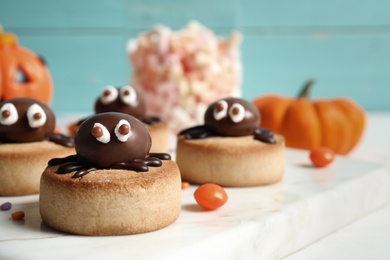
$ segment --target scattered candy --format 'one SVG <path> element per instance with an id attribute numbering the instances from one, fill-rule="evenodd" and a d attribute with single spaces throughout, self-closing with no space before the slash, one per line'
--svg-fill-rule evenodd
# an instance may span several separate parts
<path id="1" fill-rule="evenodd" d="M 324 147 L 319 147 L 310 151 L 310 156 L 309 154 L 310 159 L 314 166 L 319 168 L 324 167 L 328 165 L 332 162 L 333 162 L 335 158 L 335 154 L 331 149 Z"/>
<path id="2" fill-rule="evenodd" d="M 12 216 L 12 220 L 16 221 L 23 220 L 25 216 L 25 213 L 22 211 L 15 211 L 17 212 L 13 212 L 11 216 Z"/>
<path id="3" fill-rule="evenodd" d="M 174 31 L 167 27 L 160 25 L 155 26 L 152 30 L 139 35 L 137 39 L 131 39 L 128 44 L 127 50 L 133 69 L 131 84 L 141 90 L 146 100 L 147 108 L 147 114 L 158 116 L 169 123 L 173 130 L 178 130 L 203 123 L 203 115 L 209 104 L 218 99 L 228 96 L 239 96 L 240 92 L 239 88 L 241 83 L 241 69 L 240 52 L 241 36 L 240 32 L 234 32 L 226 39 L 222 39 L 216 36 L 213 31 L 194 21 L 181 30 Z"/>
<path id="4" fill-rule="evenodd" d="M 181 185 L 182 190 L 189 188 L 190 184 L 189 182 L 182 182 Z"/>
<path id="5" fill-rule="evenodd" d="M 227 202 L 228 198 L 228 196 L 225 190 L 220 186 L 216 184 L 208 183 L 209 184 L 204 184 L 200 186 L 196 189 L 194 193 L 194 197 L 198 204 L 205 209 L 210 210 L 214 210 L 222 206 Z"/>
<path id="6" fill-rule="evenodd" d="M 6 202 L 2 204 L 1 203 L 0 209 L 1 211 L 5 211 L 10 209 L 12 208 L 12 204 L 10 202 Z"/>

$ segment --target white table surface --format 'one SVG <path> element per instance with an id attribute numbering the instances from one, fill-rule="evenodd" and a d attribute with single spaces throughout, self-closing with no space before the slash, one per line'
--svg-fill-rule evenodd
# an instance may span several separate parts
<path id="1" fill-rule="evenodd" d="M 100 237 L 90 237 L 76 236 L 58 232 L 47 227 L 41 222 L 38 206 L 38 195 L 15 197 L 0 197 L 0 204 L 6 201 L 13 202 L 12 211 L 0 211 L 0 259 L 193 259 L 278 259 L 286 257 L 290 259 L 390 259 L 389 244 L 390 239 L 389 225 L 386 221 L 390 215 L 390 206 L 386 206 L 390 200 L 390 152 L 390 114 L 369 114 L 368 127 L 361 143 L 348 157 L 338 157 L 334 163 L 325 169 L 315 169 L 308 166 L 308 152 L 288 149 L 286 154 L 287 164 L 285 178 L 279 183 L 263 187 L 243 188 L 228 188 L 229 200 L 226 205 L 215 211 L 204 212 L 196 205 L 192 194 L 196 187 L 192 186 L 183 191 L 182 211 L 177 221 L 168 227 L 158 231 L 139 235 Z M 24 221 L 16 222 L 11 220 L 10 213 L 17 210 L 23 210 L 27 214 Z M 68 114 L 63 120 L 70 119 Z"/>
<path id="2" fill-rule="evenodd" d="M 377 210 L 346 226 L 337 231 L 289 256 L 286 260 L 326 259 L 390 259 L 390 204 L 386 204 Z M 368 126 L 362 141 L 359 145 L 348 157 L 374 162 L 378 162 L 386 164 L 388 168 L 388 172 L 390 172 L 390 113 L 370 113 L 368 119 Z"/>

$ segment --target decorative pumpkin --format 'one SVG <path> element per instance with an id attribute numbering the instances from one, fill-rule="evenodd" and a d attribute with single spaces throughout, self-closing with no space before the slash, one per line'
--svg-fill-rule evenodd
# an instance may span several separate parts
<path id="1" fill-rule="evenodd" d="M 260 126 L 269 129 L 274 132 L 284 135 L 288 147 L 311 150 L 319 146 L 328 147 L 338 154 L 346 154 L 351 151 L 361 138 L 365 125 L 365 111 L 350 99 L 346 98 L 309 100 L 308 94 L 313 82 L 309 81 L 304 87 L 297 98 L 287 97 L 283 97 L 276 95 L 272 95 L 260 96 L 252 101 L 257 108 L 262 116 Z"/>
<path id="2" fill-rule="evenodd" d="M 50 74 L 43 60 L 31 51 L 18 45 L 18 41 L 16 36 L 10 33 L 3 33 L 0 26 L 0 101 L 20 97 L 29 97 L 37 99 L 47 104 L 50 104 L 52 95 L 52 83 Z"/>

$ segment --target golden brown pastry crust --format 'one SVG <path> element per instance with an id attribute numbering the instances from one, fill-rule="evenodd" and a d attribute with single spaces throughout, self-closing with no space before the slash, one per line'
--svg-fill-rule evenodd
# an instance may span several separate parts
<path id="1" fill-rule="evenodd" d="M 99 170 L 91 172 L 80 178 L 71 179 L 73 172 L 62 175 L 55 173 L 58 166 L 49 167 L 42 173 L 39 205 L 42 218 L 47 225 L 58 230 L 70 233 L 84 235 L 119 235 L 141 233 L 157 230 L 167 226 L 174 222 L 179 215 L 181 207 L 181 181 L 179 169 L 175 162 L 166 159 L 161 167 L 149 167 L 149 172 L 137 172 L 126 170 Z"/>
<path id="2" fill-rule="evenodd" d="M 0 144 L 0 196 L 13 196 L 33 194 L 38 193 L 39 189 L 40 179 L 42 172 L 46 167 L 49 160 L 54 157 L 64 157 L 75 153 L 74 148 L 70 148 L 59 145 L 49 141 L 40 141 L 42 142 L 20 143 L 4 143 Z"/>
<path id="3" fill-rule="evenodd" d="M 268 144 L 254 139 L 253 136 L 235 137 L 210 137 L 202 139 L 184 139 L 184 136 L 179 136 L 177 142 L 176 160 L 181 172 L 183 181 L 187 181 L 194 184 L 215 183 L 223 186 L 236 187 L 257 186 L 270 184 L 278 181 L 284 176 L 285 160 L 285 142 L 283 137 L 275 134 L 276 144 Z"/>

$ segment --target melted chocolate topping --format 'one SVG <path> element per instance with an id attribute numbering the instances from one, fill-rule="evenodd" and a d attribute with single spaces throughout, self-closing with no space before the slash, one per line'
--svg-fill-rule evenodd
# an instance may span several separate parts
<path id="1" fill-rule="evenodd" d="M 144 98 L 136 88 L 132 88 L 135 91 L 131 93 L 127 91 L 121 91 L 121 87 L 117 87 L 110 90 L 104 90 L 101 96 L 96 99 L 94 109 L 96 114 L 107 112 L 115 112 L 127 114 L 137 118 L 144 123 L 150 125 L 154 125 L 163 121 L 160 118 L 155 116 L 145 116 L 146 107 Z M 101 99 L 106 95 L 109 95 L 110 91 L 117 91 L 117 97 L 113 100 L 109 102 L 103 103 Z M 124 93 L 131 95 L 136 95 L 135 102 L 127 103 L 125 102 L 123 97 Z M 80 126 L 87 118 L 79 120 L 75 125 Z M 130 86 L 124 86 L 130 89 Z"/>
<path id="2" fill-rule="evenodd" d="M 209 106 L 205 113 L 205 124 L 186 129 L 180 132 L 179 135 L 183 135 L 185 139 L 201 139 L 216 136 L 243 136 L 254 135 L 254 139 L 267 143 L 274 144 L 276 141 L 272 132 L 267 129 L 257 127 L 260 125 L 260 114 L 254 105 L 244 100 L 236 98 L 227 98 L 217 101 Z"/>
<path id="3" fill-rule="evenodd" d="M 74 139 L 70 137 L 66 136 L 62 134 L 51 134 L 53 135 L 49 136 L 49 141 L 53 142 L 60 145 L 67 147 L 74 147 Z"/>
<path id="4" fill-rule="evenodd" d="M 48 140 L 57 144 L 68 147 L 73 147 L 74 143 L 73 139 L 64 135 L 53 133 L 55 126 L 55 116 L 51 109 L 45 104 L 35 99 L 29 98 L 16 98 L 5 101 L 0 104 L 0 109 L 3 110 L 1 114 L 3 123 L 0 123 L 0 138 L 3 143 L 17 143 L 34 142 Z M 13 116 L 15 118 L 14 122 L 6 122 L 9 117 Z M 6 105 L 12 105 L 16 110 L 5 108 Z"/>
<path id="5" fill-rule="evenodd" d="M 184 130 L 179 133 L 179 135 L 184 135 L 185 137 L 185 139 L 203 139 L 209 137 L 217 136 L 219 135 L 215 132 L 209 127 L 205 125 L 200 125 L 198 126 L 192 127 Z"/>
<path id="6" fill-rule="evenodd" d="M 120 96 L 121 94 L 119 93 L 117 98 L 111 102 L 107 104 L 103 104 L 101 101 L 100 97 L 96 100 L 95 105 L 95 112 L 96 114 L 106 112 L 117 112 L 127 114 L 137 118 L 139 118 L 145 114 L 146 107 L 145 102 L 143 96 L 137 91 L 139 90 L 133 89 L 135 90 L 136 98 L 136 104 L 128 104 L 124 103 Z M 116 87 L 117 91 L 120 92 L 121 87 Z"/>
<path id="7" fill-rule="evenodd" d="M 141 172 L 148 171 L 148 167 L 158 167 L 162 165 L 161 160 L 171 160 L 170 155 L 165 153 L 148 153 L 151 146 L 151 139 L 147 129 L 139 120 L 129 115 L 120 113 L 111 112 L 107 113 L 98 114 L 85 120 L 85 121 L 80 127 L 76 135 L 75 142 L 77 154 L 63 158 L 55 158 L 49 161 L 48 166 L 58 165 L 57 174 L 63 174 L 76 171 L 72 178 L 78 178 L 92 171 L 99 169 L 123 169 Z M 129 131 L 121 132 L 121 126 L 126 125 Z M 95 130 L 98 126 L 99 135 L 94 134 L 93 130 Z"/>
<path id="8" fill-rule="evenodd" d="M 141 121 L 146 124 L 150 125 L 154 125 L 158 123 L 162 122 L 161 118 L 160 118 L 156 116 L 142 116 L 138 119 Z"/>
<path id="9" fill-rule="evenodd" d="M 227 98 L 215 102 L 209 106 L 205 113 L 205 124 L 213 130 L 220 135 L 225 136 L 244 136 L 253 134 L 255 130 L 260 124 L 260 115 L 257 109 L 250 103 L 242 99 L 236 98 Z M 235 111 L 234 106 L 241 106 L 244 110 L 242 116 L 238 122 L 233 122 Z M 217 111 L 221 113 L 225 113 L 225 116 L 217 120 L 215 114 Z M 222 102 L 226 104 L 226 107 L 221 106 Z"/>
<path id="10" fill-rule="evenodd" d="M 55 127 L 55 118 L 54 114 L 49 107 L 45 104 L 35 99 L 29 98 L 16 98 L 5 101 L 0 104 L 0 109 L 6 104 L 11 104 L 15 107 L 16 111 L 11 111 L 18 118 L 15 122 L 11 124 L 0 124 L 0 136 L 3 141 L 13 143 L 33 142 L 48 139 L 53 132 Z M 27 111 L 34 103 L 41 107 L 43 112 L 46 116 L 46 121 L 42 126 L 31 128 L 29 121 L 34 120 L 33 116 L 29 119 Z"/>
<path id="11" fill-rule="evenodd" d="M 151 138 L 147 129 L 142 122 L 131 116 L 126 114 L 113 112 L 108 112 L 95 115 L 89 118 L 81 125 L 76 134 L 75 141 L 76 151 L 79 157 L 80 162 L 89 165 L 95 165 L 100 168 L 108 168 L 114 163 L 131 161 L 138 158 L 145 158 L 151 147 Z M 123 142 L 118 139 L 115 129 L 121 120 L 125 120 L 130 124 L 131 132 L 127 141 Z M 100 141 L 90 133 L 96 123 L 100 124 L 105 127 L 109 136 L 109 141 L 106 143 Z"/>
<path id="12" fill-rule="evenodd" d="M 52 166 L 59 165 L 70 162 L 78 162 L 78 159 L 77 154 L 76 154 L 61 158 L 54 158 L 50 160 L 49 159 L 48 166 Z"/>
<path id="13" fill-rule="evenodd" d="M 197 126 L 190 128 L 186 129 L 180 132 L 179 135 L 183 135 L 185 139 L 202 139 L 210 137 L 221 136 L 215 132 L 205 125 L 199 125 L 201 126 Z M 254 139 L 255 139 L 259 141 L 267 143 L 272 144 L 276 143 L 276 139 L 275 141 L 274 135 L 270 130 L 263 128 L 256 128 L 254 134 Z"/>
<path id="14" fill-rule="evenodd" d="M 138 118 L 140 121 L 148 125 L 155 125 L 162 122 L 162 119 L 156 116 L 142 116 Z M 83 118 L 76 122 L 76 126 L 80 126 L 87 118 Z M 118 111 L 114 111 L 112 112 L 116 112 Z"/>
<path id="15" fill-rule="evenodd" d="M 134 171 L 139 172 L 144 172 L 148 171 L 148 167 L 159 167 L 163 164 L 161 160 L 170 160 L 171 156 L 166 153 L 150 153 L 143 159 L 135 159 L 132 161 L 115 163 L 108 168 L 111 169 L 121 169 Z M 87 174 L 92 171 L 98 170 L 99 168 L 92 166 L 84 165 L 80 163 L 77 155 L 73 155 L 63 158 L 55 158 L 50 160 L 48 164 L 50 166 L 60 165 L 57 169 L 57 174 L 64 174 L 75 171 L 77 172 L 71 178 L 78 178 Z"/>
<path id="16" fill-rule="evenodd" d="M 155 167 L 160 167 L 162 164 L 161 160 L 170 160 L 171 158 L 170 154 L 164 153 L 151 153 L 147 155 L 145 159 L 136 159 L 130 162 L 122 162 L 114 164 L 110 167 L 113 169 L 125 169 L 139 172 L 143 172 L 148 171 L 148 166 Z"/>
<path id="17" fill-rule="evenodd" d="M 265 128 L 257 128 L 255 131 L 254 135 L 254 139 L 267 143 L 274 144 L 276 143 L 273 132 Z"/>
<path id="18" fill-rule="evenodd" d="M 150 153 L 146 156 L 148 157 L 146 158 L 153 157 L 163 160 L 171 160 L 171 155 L 167 153 Z"/>

